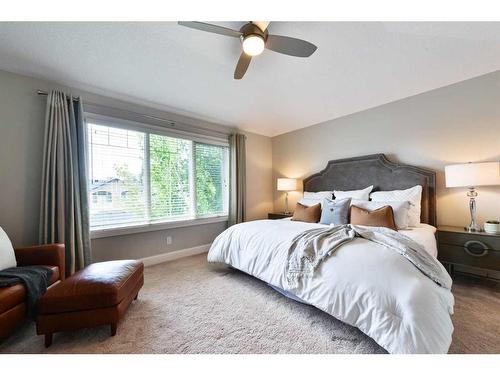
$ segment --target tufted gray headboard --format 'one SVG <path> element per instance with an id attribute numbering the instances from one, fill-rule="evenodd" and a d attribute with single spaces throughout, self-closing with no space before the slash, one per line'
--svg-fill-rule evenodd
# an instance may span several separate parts
<path id="1" fill-rule="evenodd" d="M 325 169 L 304 179 L 304 190 L 313 192 L 331 190 L 355 190 L 364 188 L 370 185 L 374 185 L 373 191 L 382 191 L 404 189 L 417 185 L 423 186 L 421 208 L 421 222 L 436 226 L 436 184 L 434 171 L 413 166 L 394 163 L 387 159 L 383 153 L 336 160 L 329 161 Z"/>

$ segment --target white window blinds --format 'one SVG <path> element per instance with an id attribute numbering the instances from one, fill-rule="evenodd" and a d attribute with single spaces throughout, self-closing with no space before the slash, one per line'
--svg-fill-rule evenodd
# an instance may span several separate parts
<path id="1" fill-rule="evenodd" d="M 228 202 L 228 147 L 169 136 L 114 127 L 88 121 L 89 187 L 90 229 L 102 229 L 147 224 L 177 220 L 188 220 L 200 217 L 227 216 Z"/>
<path id="2" fill-rule="evenodd" d="M 228 156 L 227 148 L 223 147 L 199 143 L 195 143 L 194 149 L 195 157 L 196 200 L 196 209 L 198 215 L 207 215 L 227 212 L 227 200 L 228 182 L 226 178 L 227 173 L 226 166 L 229 164 L 227 160 Z"/>
<path id="3" fill-rule="evenodd" d="M 158 135 L 150 135 L 150 163 L 151 185 L 151 218 L 154 220 L 167 220 L 171 218 L 191 216 L 191 207 L 192 193 L 190 187 L 190 161 L 192 153 L 192 142 L 187 140 L 179 139 Z"/>
<path id="4" fill-rule="evenodd" d="M 92 124 L 88 125 L 89 152 L 90 160 L 89 166 L 90 220 L 92 227 L 98 227 L 114 225 L 123 225 L 145 221 L 147 215 L 146 206 L 144 176 L 145 165 L 144 152 L 144 145 L 145 135 L 142 133 Z"/>

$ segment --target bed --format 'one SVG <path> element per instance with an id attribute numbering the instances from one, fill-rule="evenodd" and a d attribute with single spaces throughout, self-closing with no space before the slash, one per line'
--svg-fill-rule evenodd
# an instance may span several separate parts
<path id="1" fill-rule="evenodd" d="M 343 245 L 324 260 L 311 278 L 306 280 L 301 287 L 288 296 L 313 306 L 348 324 L 358 328 L 390 353 L 447 353 L 451 342 L 453 327 L 451 319 L 454 301 L 451 291 L 437 284 L 425 275 L 404 257 L 385 246 L 362 238 L 356 238 L 351 242 Z M 329 190 L 355 190 L 373 184 L 373 191 L 384 191 L 410 188 L 416 185 L 422 185 L 421 222 L 416 228 L 399 231 L 421 245 L 433 258 L 437 256 L 435 236 L 436 215 L 435 204 L 435 172 L 424 169 L 390 162 L 382 153 L 360 157 L 330 161 L 324 170 L 304 179 L 304 191 L 315 192 Z M 285 220 L 260 220 L 243 223 L 232 226 L 218 236 L 212 245 L 208 255 L 208 262 L 223 263 L 260 279 L 279 290 L 287 290 L 287 283 L 283 270 L 288 258 L 291 241 L 296 235 L 313 228 L 322 228 L 322 224 Z M 436 261 L 437 267 L 445 268 Z"/>

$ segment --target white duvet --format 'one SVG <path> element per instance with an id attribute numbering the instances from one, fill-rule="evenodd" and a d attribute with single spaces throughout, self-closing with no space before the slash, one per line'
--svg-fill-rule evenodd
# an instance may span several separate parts
<path id="1" fill-rule="evenodd" d="M 447 353 L 451 342 L 453 327 L 450 316 L 453 312 L 454 298 L 450 291 L 437 285 L 423 274 L 404 257 L 386 247 L 361 238 L 356 238 L 351 242 L 343 245 L 320 264 L 313 277 L 304 281 L 294 293 L 301 299 L 340 320 L 356 327 L 372 338 L 390 353 Z M 214 241 L 208 254 L 208 261 L 224 263 L 260 279 L 281 289 L 285 289 L 286 283 L 284 270 L 291 241 L 298 234 L 305 230 L 324 225 L 284 220 L 258 220 L 232 226 L 218 236 Z M 422 225 L 415 229 L 400 231 L 425 247 L 431 255 L 436 256 L 437 252 L 433 226 Z"/>

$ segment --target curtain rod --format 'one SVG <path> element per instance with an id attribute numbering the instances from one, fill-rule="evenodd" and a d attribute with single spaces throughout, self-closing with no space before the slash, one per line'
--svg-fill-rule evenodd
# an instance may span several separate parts
<path id="1" fill-rule="evenodd" d="M 40 95 L 44 96 L 48 96 L 48 92 L 43 90 L 37 90 L 37 94 Z M 79 99 L 79 97 L 74 97 L 73 95 L 72 99 L 76 101 L 80 100 Z"/>
<path id="2" fill-rule="evenodd" d="M 174 126 L 177 124 L 185 125 L 183 123 L 179 123 L 176 121 L 171 120 L 155 116 L 143 114 L 123 109 L 118 109 L 90 102 L 86 102 L 87 104 L 95 106 L 102 107 L 114 110 L 118 110 L 122 112 L 126 112 L 133 115 L 162 122 L 169 124 L 170 126 Z M 228 137 L 229 133 L 224 132 L 188 124 L 185 124 L 186 126 L 210 133 L 215 133 Z M 37 94 L 43 96 L 48 96 L 48 92 L 43 90 L 37 90 Z M 80 97 L 74 97 L 73 95 L 72 100 L 78 101 Z"/>

